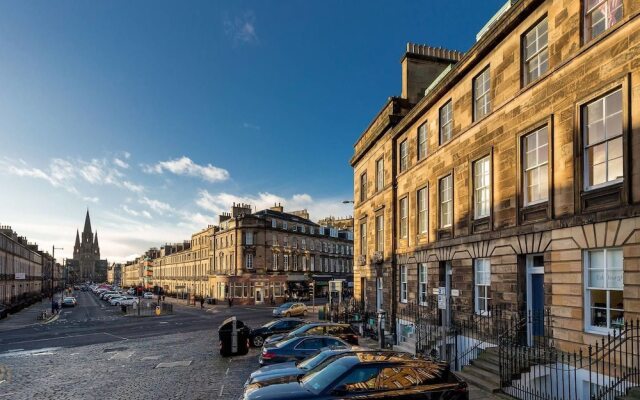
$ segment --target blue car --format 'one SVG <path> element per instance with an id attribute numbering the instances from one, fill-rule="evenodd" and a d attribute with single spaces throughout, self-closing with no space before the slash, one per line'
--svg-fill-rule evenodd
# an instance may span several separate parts
<path id="1" fill-rule="evenodd" d="M 259 362 L 261 366 L 279 363 L 302 360 L 317 352 L 321 349 L 326 347 L 341 348 L 350 348 L 351 346 L 346 342 L 336 337 L 315 335 L 294 337 L 279 342 L 274 345 L 264 347 L 260 355 Z"/>
<path id="2" fill-rule="evenodd" d="M 286 362 L 265 366 L 252 373 L 245 383 L 245 388 L 254 384 L 258 384 L 262 387 L 272 384 L 286 382 L 296 380 L 304 375 L 313 373 L 340 357 L 356 354 L 368 354 L 379 357 L 385 356 L 398 359 L 403 358 L 409 360 L 416 358 L 408 353 L 393 351 L 368 349 L 363 347 L 353 347 L 349 349 L 345 348 L 332 348 L 324 349 L 300 362 Z"/>

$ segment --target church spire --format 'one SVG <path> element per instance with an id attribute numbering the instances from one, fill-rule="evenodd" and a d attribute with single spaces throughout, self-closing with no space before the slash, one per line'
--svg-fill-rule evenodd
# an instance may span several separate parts
<path id="1" fill-rule="evenodd" d="M 77 229 L 75 242 L 74 249 L 74 253 L 80 252 L 79 251 L 80 247 L 80 241 L 79 232 Z"/>
<path id="2" fill-rule="evenodd" d="M 98 243 L 98 235 L 96 230 L 95 234 L 94 245 L 96 245 L 97 247 Z"/>
<path id="3" fill-rule="evenodd" d="M 87 210 L 85 220 L 84 228 L 83 233 L 90 233 L 91 231 L 91 225 L 89 213 L 88 208 Z"/>

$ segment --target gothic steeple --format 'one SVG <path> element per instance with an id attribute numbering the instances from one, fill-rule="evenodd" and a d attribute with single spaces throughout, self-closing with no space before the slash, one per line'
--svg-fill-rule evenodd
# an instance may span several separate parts
<path id="1" fill-rule="evenodd" d="M 96 230 L 95 235 L 94 244 L 97 248 L 98 244 L 98 235 Z"/>
<path id="2" fill-rule="evenodd" d="M 74 254 L 79 253 L 80 249 L 80 242 L 79 231 L 77 230 L 75 242 L 74 249 Z"/>
<path id="3" fill-rule="evenodd" d="M 91 233 L 91 225 L 89 213 L 88 208 L 87 210 L 85 220 L 84 228 L 83 233 Z"/>

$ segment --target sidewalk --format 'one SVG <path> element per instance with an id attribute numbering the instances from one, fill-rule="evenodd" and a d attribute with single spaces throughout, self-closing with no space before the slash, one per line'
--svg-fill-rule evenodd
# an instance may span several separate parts
<path id="1" fill-rule="evenodd" d="M 46 310 L 51 315 L 51 302 L 47 297 L 40 302 L 32 305 L 14 314 L 10 314 L 7 318 L 0 320 L 0 331 L 3 331 L 17 329 L 28 326 L 41 324 L 47 321 L 38 320 L 38 316 L 41 312 Z M 55 298 L 58 302 L 60 299 L 60 294 L 56 294 Z"/>

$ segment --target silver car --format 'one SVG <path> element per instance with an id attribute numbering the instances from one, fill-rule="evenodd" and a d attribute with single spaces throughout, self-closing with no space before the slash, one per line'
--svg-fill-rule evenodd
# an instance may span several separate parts
<path id="1" fill-rule="evenodd" d="M 292 302 L 288 302 L 290 303 L 285 303 L 273 310 L 273 317 L 283 317 L 302 316 L 306 316 L 307 312 L 307 308 L 304 303 Z"/>

